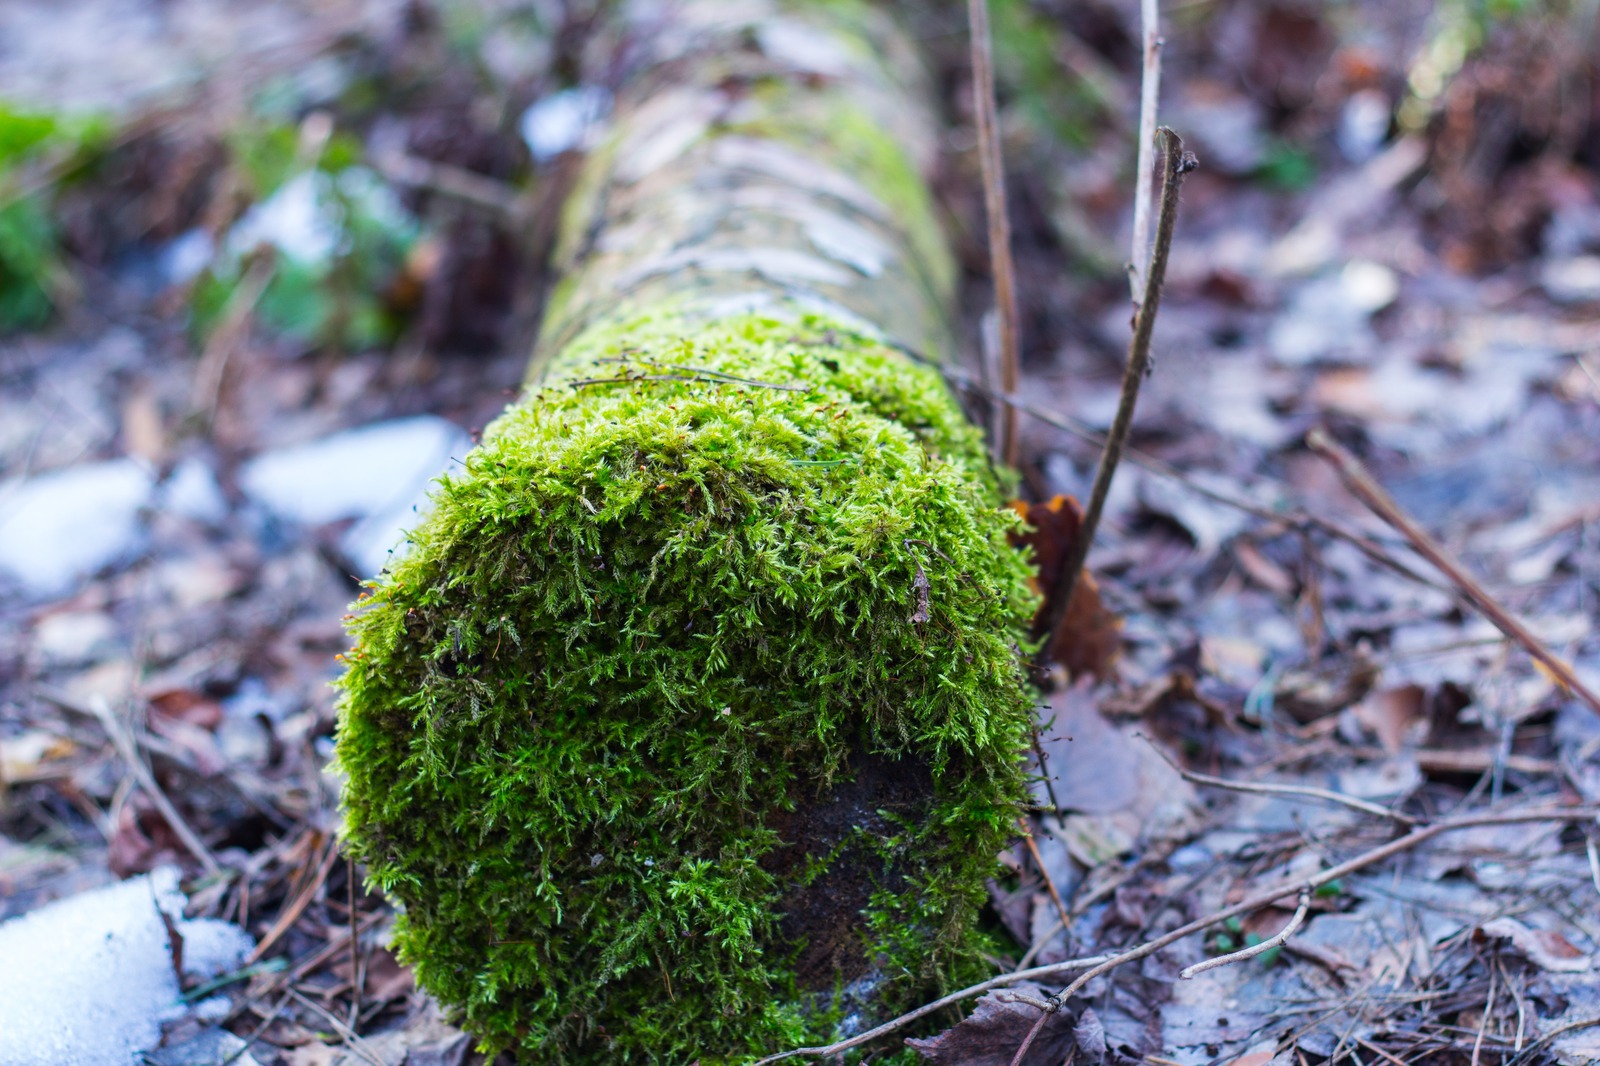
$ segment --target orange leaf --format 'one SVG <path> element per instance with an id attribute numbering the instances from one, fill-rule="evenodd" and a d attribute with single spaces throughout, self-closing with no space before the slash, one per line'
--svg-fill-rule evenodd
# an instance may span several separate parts
<path id="1" fill-rule="evenodd" d="M 1073 677 L 1091 674 L 1102 681 L 1108 677 L 1120 652 L 1122 620 L 1104 606 L 1093 578 L 1085 569 L 1076 582 L 1069 607 L 1059 630 L 1051 636 L 1045 658 L 1066 668 Z M 1082 509 L 1074 498 L 1058 495 L 1045 505 L 1013 501 L 1011 505 L 1032 528 L 1012 539 L 1020 547 L 1032 547 L 1037 565 L 1035 589 L 1045 593 L 1046 599 L 1034 621 L 1037 627 L 1049 616 L 1052 605 L 1048 598 L 1075 547 L 1082 525 Z"/>

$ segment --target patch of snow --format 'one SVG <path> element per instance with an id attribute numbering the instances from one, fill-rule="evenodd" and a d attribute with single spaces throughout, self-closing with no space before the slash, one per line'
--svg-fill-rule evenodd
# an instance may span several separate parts
<path id="1" fill-rule="evenodd" d="M 190 457 L 180 461 L 160 487 L 155 505 L 161 510 L 205 523 L 217 523 L 227 516 L 228 507 L 210 467 L 200 458 Z"/>
<path id="2" fill-rule="evenodd" d="M 316 525 L 349 518 L 359 519 L 340 545 L 348 560 L 366 577 L 376 573 L 387 561 L 390 550 L 400 544 L 402 530 L 415 524 L 417 509 L 426 503 L 433 480 L 472 446 L 469 437 L 456 425 L 435 416 L 421 416 L 364 426 L 309 443 L 268 452 L 244 465 L 239 483 L 248 496 L 280 518 L 305 525 Z"/>
<path id="3" fill-rule="evenodd" d="M 1348 263 L 1341 271 L 1317 277 L 1301 287 L 1270 327 L 1267 343 L 1275 360 L 1285 365 L 1304 365 L 1332 358 L 1366 362 L 1373 354 L 1376 342 L 1369 326 L 1370 317 L 1397 298 L 1400 283 L 1392 270 L 1383 264 L 1359 260 Z"/>
<path id="4" fill-rule="evenodd" d="M 583 86 L 561 91 L 535 102 L 522 115 L 519 128 L 523 139 L 536 162 L 544 163 L 566 152 L 586 145 L 610 111 L 612 94 L 599 86 Z"/>
<path id="5" fill-rule="evenodd" d="M 1579 255 L 1548 261 L 1540 271 L 1540 282 L 1546 294 L 1554 301 L 1564 304 L 1576 304 L 1600 301 L 1600 256 L 1588 255 Z"/>
<path id="6" fill-rule="evenodd" d="M 164 914 L 181 937 L 184 977 L 201 982 L 239 968 L 255 944 L 250 936 L 234 925 L 209 919 L 184 919 L 185 901 L 174 869 L 162 868 L 149 875 L 64 899 L 0 925 L 0 1066 L 125 1066 L 160 1041 L 162 1024 L 185 1015 Z"/>
<path id="7" fill-rule="evenodd" d="M 14 578 L 31 597 L 43 599 L 64 595 L 94 572 L 133 555 L 143 535 L 139 513 L 151 497 L 153 477 L 141 463 L 127 458 L 72 467 L 0 485 L 0 570 Z"/>
<path id="8" fill-rule="evenodd" d="M 337 249 L 340 238 L 339 221 L 327 194 L 327 176 L 314 171 L 306 171 L 292 177 L 266 199 L 252 206 L 229 232 L 225 245 L 229 255 L 241 256 L 264 244 L 272 246 L 291 258 L 306 264 L 320 264 L 331 258 Z"/>

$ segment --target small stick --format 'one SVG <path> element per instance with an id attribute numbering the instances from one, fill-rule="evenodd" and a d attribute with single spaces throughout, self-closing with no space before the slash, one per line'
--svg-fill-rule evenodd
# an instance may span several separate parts
<path id="1" fill-rule="evenodd" d="M 1455 584 L 1458 593 L 1507 636 L 1519 643 L 1569 691 L 1600 713 L 1600 696 L 1582 682 L 1569 664 L 1555 654 L 1520 621 L 1498 603 L 1482 585 L 1440 544 L 1401 508 L 1351 453 L 1319 427 L 1307 435 L 1307 445 L 1333 465 L 1347 489 L 1384 521 L 1403 535 L 1417 552 Z"/>
<path id="2" fill-rule="evenodd" d="M 1302 891 L 1299 896 L 1297 908 L 1290 920 L 1279 932 L 1272 937 L 1238 951 L 1209 959 L 1184 969 L 1179 974 L 1180 979 L 1190 979 L 1206 971 L 1259 956 L 1274 948 L 1282 946 L 1303 924 L 1308 914 L 1310 903 L 1310 892 Z"/>
<path id="3" fill-rule="evenodd" d="M 1490 977 L 1490 982 L 1484 1011 L 1474 1043 L 1470 1062 L 1472 1066 L 1479 1066 L 1480 1056 L 1483 1042 L 1494 1006 L 1497 988 L 1497 973 L 1491 970 Z"/>
<path id="4" fill-rule="evenodd" d="M 358 1023 L 365 975 L 360 966 L 360 949 L 358 929 L 358 918 L 356 910 L 356 871 L 353 862 L 347 859 L 347 914 L 349 930 L 352 995 L 348 1024 L 353 1027 Z"/>
<path id="5" fill-rule="evenodd" d="M 1146 274 L 1150 263 L 1149 224 L 1154 148 L 1160 84 L 1162 39 L 1159 32 L 1159 0 L 1141 0 L 1142 45 L 1143 61 L 1138 138 L 1136 185 L 1131 258 L 1129 270 L 1130 294 L 1137 312 L 1148 294 Z"/>
<path id="6" fill-rule="evenodd" d="M 1044 1021 L 1059 1010 L 1059 1003 L 1049 1002 L 1041 1014 L 1039 1021 L 1030 1029 L 1011 1061 L 1010 1066 L 1021 1066 L 1032 1044 L 1043 1027 Z"/>
<path id="7" fill-rule="evenodd" d="M 370 1049 L 366 1043 L 354 1030 L 321 1005 L 315 1002 L 291 986 L 285 989 L 289 996 L 325 1019 L 331 1024 L 351 1051 L 375 1066 L 385 1066 L 383 1060 Z"/>
<path id="8" fill-rule="evenodd" d="M 1064 929 L 1068 921 L 1068 911 L 1050 874 L 1046 868 L 1040 851 L 1027 823 L 1026 817 L 1018 818 L 1026 846 L 1042 877 L 1057 910 Z"/>
<path id="9" fill-rule="evenodd" d="M 324 885 L 339 852 L 337 840 L 329 839 L 323 856 L 311 877 L 281 913 L 278 918 L 250 955 L 247 962 L 254 963 L 264 957 L 267 952 L 297 921 Z"/>
<path id="10" fill-rule="evenodd" d="M 1234 781 L 1189 770 L 1179 765 L 1163 750 L 1147 737 L 1142 737 L 1180 776 L 1194 783 L 1244 793 L 1306 797 L 1333 803 L 1409 825 L 1416 825 L 1418 820 L 1413 817 L 1365 800 L 1321 788 L 1270 783 L 1254 783 Z"/>
<path id="11" fill-rule="evenodd" d="M 1079 535 L 1052 591 L 1051 608 L 1039 635 L 1043 637 L 1041 656 L 1050 646 L 1050 636 L 1061 626 L 1102 514 L 1109 488 L 1130 429 L 1138 392 L 1148 369 L 1152 335 L 1174 231 L 1180 188 L 1185 174 L 1198 165 L 1184 149 L 1182 140 L 1170 128 L 1157 131 L 1164 144 L 1164 167 L 1160 209 L 1154 249 L 1141 300 L 1137 307 L 1118 407 L 1107 437 Z"/>
<path id="12" fill-rule="evenodd" d="M 974 106 L 988 230 L 988 244 L 993 275 L 998 326 L 1002 391 L 1008 394 L 1017 391 L 1019 375 L 1018 303 L 998 123 L 987 0 L 968 0 L 969 33 L 974 89 Z M 1018 464 L 1019 438 L 1017 412 L 1003 405 L 998 455 L 1002 463 L 1013 468 Z"/>
<path id="13" fill-rule="evenodd" d="M 207 875 L 216 876 L 222 872 L 222 867 L 199 836 L 181 815 L 161 788 L 139 754 L 136 741 L 130 729 L 118 719 L 102 696 L 96 695 L 90 698 L 87 705 L 127 765 L 135 781 L 148 797 L 183 845 L 199 863 Z"/>

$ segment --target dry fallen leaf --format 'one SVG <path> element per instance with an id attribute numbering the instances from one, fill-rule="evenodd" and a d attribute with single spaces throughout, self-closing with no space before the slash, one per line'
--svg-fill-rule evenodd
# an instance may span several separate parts
<path id="1" fill-rule="evenodd" d="M 1585 972 L 1592 968 L 1593 959 L 1556 932 L 1532 928 L 1513 918 L 1503 917 L 1483 923 L 1479 928 L 1484 937 L 1509 940 L 1514 949 L 1543 970 L 1554 972 Z"/>
<path id="2" fill-rule="evenodd" d="M 1074 678 L 1090 674 L 1101 680 L 1108 678 L 1121 649 L 1122 620 L 1103 606 L 1094 578 L 1085 570 L 1076 581 L 1069 608 L 1058 631 L 1052 634 L 1045 658 L 1066 668 Z M 1037 565 L 1036 587 L 1042 591 L 1055 589 L 1066 560 L 1072 553 L 1082 524 L 1083 512 L 1075 499 L 1058 495 L 1045 505 L 1014 501 L 1012 506 L 1032 528 L 1013 538 L 1015 544 L 1033 548 Z M 1036 625 L 1049 616 L 1052 606 L 1047 596 L 1036 618 Z"/>
<path id="3" fill-rule="evenodd" d="M 929 1038 L 910 1038 L 904 1041 L 927 1061 L 944 1066 L 1009 1066 L 1021 1045 L 1040 1017 L 1039 1008 L 1012 998 L 1017 991 L 1039 1000 L 1049 994 L 1038 985 L 1021 983 L 1008 990 L 992 991 L 980 999 L 972 1014 L 950 1029 Z M 1062 1010 L 1051 1016 L 1045 1023 L 1020 1066 L 1060 1066 L 1074 1040 L 1074 1018 Z"/>

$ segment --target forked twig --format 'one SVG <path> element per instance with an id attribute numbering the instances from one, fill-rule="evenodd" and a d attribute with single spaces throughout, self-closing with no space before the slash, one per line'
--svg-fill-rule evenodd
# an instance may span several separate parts
<path id="1" fill-rule="evenodd" d="M 1050 637 L 1062 624 L 1102 514 L 1109 488 L 1130 429 L 1139 390 L 1149 366 L 1151 341 L 1174 231 L 1180 189 L 1184 175 L 1198 165 L 1184 150 L 1181 138 L 1168 128 L 1158 130 L 1164 149 L 1163 181 L 1155 242 L 1141 298 L 1136 310 L 1133 335 L 1130 342 L 1118 407 L 1108 434 L 1078 537 L 1052 591 L 1051 608 L 1038 635 L 1044 637 L 1040 655 L 1050 646 Z"/>
<path id="2" fill-rule="evenodd" d="M 1566 807 L 1543 807 L 1524 810 L 1463 816 L 1417 827 L 1404 835 L 1299 882 L 1284 883 L 1123 952 L 1071 960 L 997 976 L 924 1005 L 860 1035 L 830 1045 L 796 1049 L 762 1058 L 752 1066 L 761 1066 L 795 1057 L 829 1057 L 878 1040 L 931 1013 L 1006 985 L 1079 969 L 1086 971 L 1050 1000 L 1059 1006 L 1091 980 L 1125 964 L 1146 957 L 1179 940 L 1294 895 L 1315 894 L 1316 889 L 1425 843 L 1444 833 L 1485 825 L 1503 825 L 1545 822 L 1583 822 L 1600 816 L 1600 807 L 1589 805 Z M 1051 1015 L 1042 1014 L 1036 1029 Z"/>
<path id="3" fill-rule="evenodd" d="M 1180 940 L 1218 924 L 1273 904 L 1289 896 L 1315 892 L 1318 888 L 1409 850 L 1445 833 L 1478 826 L 1581 821 L 1600 815 L 1600 809 L 1591 805 L 1561 808 L 1535 808 L 1527 810 L 1464 816 L 1417 827 L 1403 836 L 1362 853 L 1298 883 L 1286 883 L 1259 893 L 1205 917 L 1198 919 L 1110 958 L 1079 975 L 1073 982 L 1051 997 L 1052 1002 L 1062 1004 L 1079 992 L 1092 980 L 1126 964 L 1144 958 Z M 1034 1031 L 1040 1030 L 1049 1015 L 1045 1014 L 1035 1023 Z"/>
<path id="4" fill-rule="evenodd" d="M 1287 924 L 1274 936 L 1238 951 L 1208 959 L 1180 971 L 1179 978 L 1190 979 L 1206 971 L 1253 958 L 1283 945 L 1304 923 L 1309 911 L 1311 895 L 1310 891 L 1301 891 L 1296 910 Z"/>
<path id="5" fill-rule="evenodd" d="M 1018 324 L 1019 315 L 1004 178 L 1004 167 L 999 134 L 987 0 L 968 0 L 969 31 L 974 90 L 974 107 L 988 230 L 988 244 L 994 283 L 1001 369 L 1001 390 L 1007 394 L 1015 392 L 1018 386 L 1020 358 Z M 1019 445 L 1018 418 L 1014 408 L 1002 404 L 998 456 L 1006 466 L 1017 466 Z"/>
<path id="6" fill-rule="evenodd" d="M 1491 594 L 1438 542 L 1400 507 L 1364 467 L 1357 458 L 1318 427 L 1307 435 L 1307 446 L 1334 466 L 1346 488 L 1379 517 L 1406 538 L 1414 549 L 1453 583 L 1460 595 L 1508 637 L 1518 642 L 1569 691 L 1600 713 L 1600 696 L 1582 682 L 1568 663 L 1555 654 L 1519 620 L 1497 602 Z"/>
<path id="7" fill-rule="evenodd" d="M 1105 954 L 1086 958 L 1074 959 L 1004 974 L 965 988 L 903 1014 L 865 1033 L 825 1046 L 794 1049 L 757 1060 L 752 1066 L 761 1066 L 799 1056 L 822 1058 L 834 1056 L 880 1039 L 934 1012 L 1007 985 L 1097 965 L 1112 957 Z"/>

